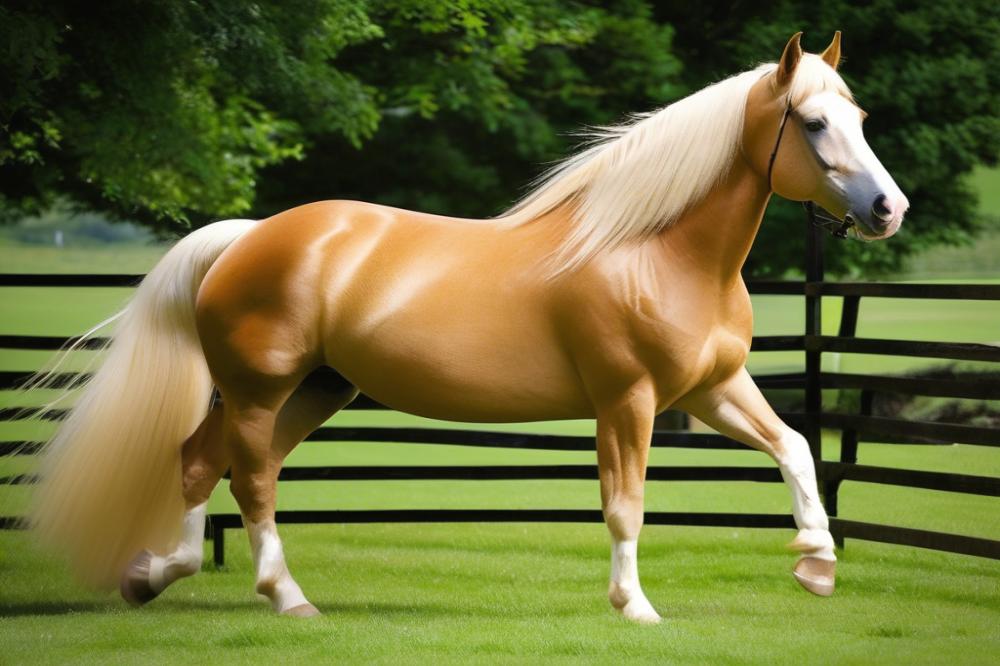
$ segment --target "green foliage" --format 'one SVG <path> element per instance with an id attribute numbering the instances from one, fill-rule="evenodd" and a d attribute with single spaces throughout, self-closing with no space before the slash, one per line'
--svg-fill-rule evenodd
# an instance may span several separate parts
<path id="1" fill-rule="evenodd" d="M 428 211 L 468 216 L 491 216 L 511 204 L 546 163 L 564 156 L 574 141 L 566 136 L 582 124 L 618 121 L 626 112 L 665 103 L 680 96 L 676 83 L 681 64 L 670 51 L 672 28 L 654 23 L 646 3 L 630 1 L 608 3 L 599 8 L 563 0 L 511 0 L 507 2 L 383 2 L 371 10 L 371 17 L 384 31 L 383 38 L 352 48 L 341 61 L 362 79 L 379 89 L 383 107 L 378 132 L 358 151 L 335 132 L 315 133 L 305 161 L 272 167 L 261 180 L 259 209 L 270 213 L 306 201 L 327 198 L 355 198 Z"/>
<path id="2" fill-rule="evenodd" d="M 835 29 L 844 30 L 845 77 L 870 115 L 865 128 L 873 147 L 912 200 L 904 230 L 888 244 L 831 243 L 827 264 L 839 273 L 896 271 L 907 256 L 932 244 L 970 242 L 984 224 L 965 176 L 979 164 L 995 164 L 1000 150 L 1000 12 L 989 0 L 954 3 L 890 0 L 864 3 L 781 0 L 766 6 L 712 2 L 678 5 L 633 0 L 593 3 L 576 0 L 382 0 L 302 0 L 244 3 L 237 0 L 79 3 L 62 1 L 7 3 L 0 11 L 0 180 L 0 214 L 9 217 L 50 209 L 58 201 L 175 231 L 223 216 L 269 214 L 299 203 L 323 198 L 356 198 L 455 215 L 486 216 L 508 207 L 542 166 L 571 150 L 573 128 L 614 121 L 631 111 L 649 110 L 758 62 L 775 60 L 790 33 L 805 29 L 807 49 L 822 50 Z M 778 275 L 801 264 L 804 216 L 797 205 L 775 201 L 746 269 L 756 275 Z"/>
<path id="3" fill-rule="evenodd" d="M 152 222 L 185 222 L 188 217 L 234 215 L 248 210 L 254 199 L 257 173 L 263 166 L 302 156 L 304 124 L 286 110 L 293 105 L 301 116 L 335 129 L 356 143 L 371 135 L 378 123 L 374 91 L 352 76 L 330 69 L 327 64 L 346 46 L 380 34 L 352 2 L 287 2 L 259 5 L 225 0 L 205 4 L 182 2 L 25 3 L 0 9 L 0 41 L 8 49 L 0 64 L 0 113 L 5 127 L 0 137 L 0 171 L 3 175 L 4 211 L 7 215 L 44 210 L 63 197 L 79 205 Z"/>
<path id="4" fill-rule="evenodd" d="M 0 10 L 0 40 L 9 50 L 0 67 L 2 208 L 8 217 L 45 210 L 59 200 L 160 226 L 175 227 L 250 211 L 261 188 L 254 214 L 309 199 L 351 195 L 425 208 L 487 213 L 506 203 L 538 162 L 558 157 L 564 147 L 558 133 L 582 122 L 611 120 L 626 110 L 670 99 L 678 62 L 669 52 L 671 29 L 654 23 L 644 2 L 623 1 L 604 9 L 570 1 L 494 0 L 355 2 L 340 0 L 247 3 L 221 0 L 205 3 L 25 3 Z M 283 168 L 260 175 L 261 168 L 278 164 Z"/>

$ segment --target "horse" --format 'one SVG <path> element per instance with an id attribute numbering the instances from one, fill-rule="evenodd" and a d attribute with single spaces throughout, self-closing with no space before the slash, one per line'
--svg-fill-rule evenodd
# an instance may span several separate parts
<path id="1" fill-rule="evenodd" d="M 306 436 L 362 392 L 393 409 L 437 419 L 482 423 L 595 418 L 601 504 L 611 543 L 609 601 L 627 619 L 646 624 L 661 620 L 640 586 L 636 551 L 643 520 L 644 481 L 654 417 L 667 408 L 683 410 L 725 435 L 771 456 L 790 490 L 796 527 L 794 576 L 806 590 L 825 597 L 834 591 L 836 556 L 807 441 L 777 417 L 745 369 L 752 333 L 752 307 L 740 272 L 772 194 L 822 205 L 867 242 L 895 234 L 910 204 L 864 140 L 861 110 L 838 72 L 840 32 L 820 55 L 802 52 L 799 32 L 788 41 L 779 60 L 732 76 L 659 110 L 596 131 L 591 143 L 547 173 L 515 207 L 487 221 L 453 218 L 353 201 L 325 201 L 296 207 L 261 221 L 231 220 L 210 224 L 181 239 L 147 275 L 120 316 L 102 362 L 44 452 L 39 490 L 29 520 L 43 542 L 60 548 L 88 583 L 117 588 L 129 604 L 146 604 L 175 581 L 200 570 L 207 499 L 227 469 L 252 549 L 257 592 L 267 597 L 277 613 L 299 617 L 319 614 L 289 572 L 275 522 L 277 478 L 285 457 Z"/>

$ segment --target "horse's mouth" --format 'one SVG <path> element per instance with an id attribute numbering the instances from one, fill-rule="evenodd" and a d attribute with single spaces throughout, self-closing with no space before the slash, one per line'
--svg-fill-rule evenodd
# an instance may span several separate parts
<path id="1" fill-rule="evenodd" d="M 844 215 L 845 230 L 854 229 L 854 236 L 858 239 L 867 242 L 873 240 L 876 235 L 875 231 L 865 223 L 853 215 L 849 211 Z"/>
<path id="2" fill-rule="evenodd" d="M 845 215 L 845 222 L 850 222 L 850 226 L 855 230 L 855 237 L 860 240 L 866 242 L 876 241 L 885 239 L 893 235 L 898 228 L 899 224 L 890 224 L 880 229 L 876 229 L 863 220 L 849 213 Z"/>
<path id="3" fill-rule="evenodd" d="M 853 237 L 864 242 L 870 242 L 884 238 L 884 233 L 876 230 L 858 216 L 854 215 L 849 210 L 844 217 L 845 229 L 854 229 Z"/>

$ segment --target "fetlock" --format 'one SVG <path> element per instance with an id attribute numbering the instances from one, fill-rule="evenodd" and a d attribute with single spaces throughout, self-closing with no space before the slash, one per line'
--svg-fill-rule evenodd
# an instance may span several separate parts
<path id="1" fill-rule="evenodd" d="M 130 563 L 120 580 L 119 590 L 122 597 L 129 604 L 136 607 L 144 605 L 158 596 L 160 590 L 153 588 L 150 584 L 150 565 L 154 557 L 150 551 L 144 550 L 138 554 Z"/>
<path id="2" fill-rule="evenodd" d="M 637 586 L 613 581 L 609 581 L 608 596 L 609 600 L 613 607 L 619 610 L 623 609 L 637 594 L 641 595 L 641 591 Z"/>
<path id="3" fill-rule="evenodd" d="M 828 529 L 800 529 L 793 541 L 788 544 L 789 548 L 802 553 L 803 557 L 810 557 L 828 561 L 836 561 L 836 556 L 834 550 L 834 540 Z"/>
<path id="4" fill-rule="evenodd" d="M 190 548 L 183 548 L 169 558 L 167 566 L 173 580 L 184 577 L 191 576 L 200 571 L 203 559 L 202 553 Z"/>

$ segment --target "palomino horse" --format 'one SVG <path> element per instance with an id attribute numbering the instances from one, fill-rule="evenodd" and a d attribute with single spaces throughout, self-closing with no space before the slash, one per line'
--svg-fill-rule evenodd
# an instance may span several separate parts
<path id="1" fill-rule="evenodd" d="M 734 76 L 656 112 L 599 131 L 593 144 L 555 169 L 523 202 L 496 220 L 452 219 L 346 200 L 305 205 L 260 222 L 226 221 L 200 229 L 178 243 L 149 274 L 120 318 L 107 357 L 48 448 L 33 519 L 39 533 L 67 553 L 87 579 L 99 584 L 118 583 L 125 600 L 141 605 L 200 567 L 206 501 L 226 468 L 250 538 L 257 588 L 281 614 L 307 616 L 317 613 L 288 571 L 274 521 L 277 477 L 285 456 L 309 433 L 362 391 L 391 408 L 438 419 L 486 422 L 595 418 L 602 506 L 612 543 L 609 601 L 628 618 L 645 623 L 660 619 L 639 586 L 636 545 L 643 521 L 643 487 L 654 416 L 667 408 L 683 409 L 725 434 L 773 457 L 790 489 L 799 533 L 791 545 L 801 553 L 794 575 L 806 589 L 825 596 L 833 591 L 835 556 L 807 442 L 777 418 L 744 368 L 752 333 L 752 306 L 740 273 L 772 191 L 793 200 L 813 200 L 849 223 L 863 240 L 885 238 L 897 231 L 908 202 L 864 141 L 861 112 L 836 70 L 840 56 L 839 33 L 821 56 L 804 54 L 795 34 L 778 62 Z M 214 385 L 222 396 L 222 405 L 209 406 Z"/>

